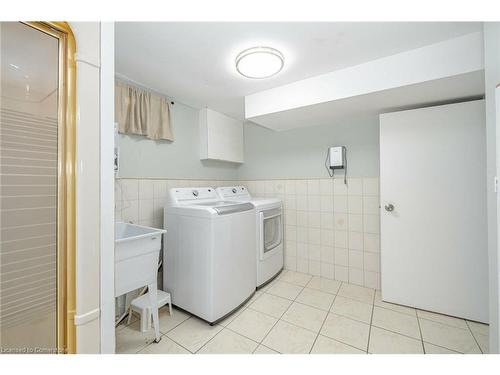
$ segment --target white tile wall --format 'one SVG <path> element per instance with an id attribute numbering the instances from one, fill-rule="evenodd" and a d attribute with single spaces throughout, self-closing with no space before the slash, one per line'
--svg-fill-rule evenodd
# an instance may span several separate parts
<path id="1" fill-rule="evenodd" d="M 285 268 L 292 270 L 378 289 L 380 288 L 380 246 L 379 223 L 379 199 L 378 178 L 350 178 L 346 187 L 342 178 L 336 179 L 271 180 L 230 181 L 216 180 L 119 179 L 116 180 L 116 220 L 131 221 L 138 224 L 159 227 L 163 227 L 163 210 L 167 189 L 174 187 L 245 185 L 253 196 L 281 198 L 284 204 L 284 220 Z"/>
<path id="2" fill-rule="evenodd" d="M 169 179 L 136 179 L 120 178 L 115 180 L 115 219 L 118 221 L 133 222 L 141 225 L 151 226 L 160 228 L 163 227 L 163 209 L 167 194 L 167 190 L 174 187 L 188 187 L 219 186 L 236 185 L 239 181 L 212 180 L 191 180 Z"/>

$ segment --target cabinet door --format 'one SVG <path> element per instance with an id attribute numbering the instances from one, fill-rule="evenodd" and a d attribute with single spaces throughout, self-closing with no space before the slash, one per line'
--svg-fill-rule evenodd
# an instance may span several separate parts
<path id="1" fill-rule="evenodd" d="M 206 157 L 208 159 L 224 160 L 226 161 L 242 163 L 243 161 L 243 123 L 218 112 L 206 109 L 206 121 L 207 150 Z"/>

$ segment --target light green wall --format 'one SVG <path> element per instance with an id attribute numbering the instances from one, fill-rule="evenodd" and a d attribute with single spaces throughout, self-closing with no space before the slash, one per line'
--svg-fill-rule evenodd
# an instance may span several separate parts
<path id="1" fill-rule="evenodd" d="M 175 138 L 175 142 L 163 141 L 154 141 L 142 136 L 119 135 L 120 159 L 120 166 L 119 177 L 130 178 L 136 177 L 145 178 L 153 177 L 179 179 L 227 179 L 232 180 L 237 178 L 238 164 L 214 161 L 200 161 L 198 116 L 199 110 L 176 102 L 171 108 L 171 121 Z"/>
<path id="2" fill-rule="evenodd" d="M 348 165 L 348 175 L 352 177 L 375 177 L 379 175 L 379 121 L 378 116 L 370 116 L 319 127 L 305 127 L 287 131 L 277 132 L 252 124 L 245 124 L 245 163 L 238 169 L 238 177 L 243 180 L 249 179 L 290 178 L 310 178 L 329 177 L 324 165 L 327 150 L 329 146 L 342 145 L 347 147 Z M 342 174 L 342 170 L 335 173 Z"/>
<path id="3" fill-rule="evenodd" d="M 199 146 L 198 109 L 193 108 L 176 102 L 172 107 L 172 123 L 175 141 L 153 141 L 141 136 L 119 135 L 120 157 L 120 166 L 119 177 L 130 178 L 136 177 L 143 178 L 153 177 L 160 178 L 213 179 L 243 180 L 250 179 L 316 178 L 328 176 L 324 164 L 327 148 L 334 145 L 345 145 L 348 151 L 348 175 L 354 177 L 374 177 L 379 175 L 379 123 L 378 116 L 366 117 L 319 127 L 307 127 L 280 132 L 276 132 L 251 123 L 246 123 L 244 128 L 245 146 L 245 163 L 241 165 L 225 162 L 199 160 Z"/>

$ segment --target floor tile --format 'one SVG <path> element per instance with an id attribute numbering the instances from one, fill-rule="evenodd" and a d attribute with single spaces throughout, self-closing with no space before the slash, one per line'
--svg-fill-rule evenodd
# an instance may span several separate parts
<path id="1" fill-rule="evenodd" d="M 318 333 L 325 319 L 327 312 L 310 306 L 295 302 L 294 302 L 282 317 L 282 320 L 296 325 L 303 328 L 308 329 Z"/>
<path id="2" fill-rule="evenodd" d="M 154 331 L 141 333 L 139 329 L 140 323 L 135 315 L 130 325 L 123 323 L 116 328 L 116 353 L 160 354 L 197 352 L 202 353 L 253 353 L 257 354 L 302 353 L 365 353 L 367 349 L 371 353 L 423 353 L 421 334 L 424 341 L 425 352 L 429 354 L 488 353 L 489 325 L 381 301 L 381 291 L 292 271 L 285 271 L 263 289 L 259 289 L 246 304 L 216 326 L 212 326 L 176 308 L 171 317 L 166 307 L 160 308 L 160 330 L 164 335 L 159 343 L 153 343 Z M 370 320 L 373 325 L 370 332 Z"/>
<path id="3" fill-rule="evenodd" d="M 249 307 L 254 310 L 270 315 L 276 318 L 280 318 L 290 305 L 292 302 L 291 300 L 273 295 L 271 294 L 265 293 L 252 303 Z"/>
<path id="4" fill-rule="evenodd" d="M 377 290 L 375 294 L 374 304 L 377 306 L 382 307 L 387 309 L 414 316 L 416 316 L 416 309 L 411 307 L 400 305 L 382 301 L 382 298 L 380 290 Z"/>
<path id="5" fill-rule="evenodd" d="M 369 324 L 370 325 L 373 306 L 372 305 L 361 302 L 348 298 L 340 296 L 337 296 L 330 310 L 333 313 L 340 315 Z"/>
<path id="6" fill-rule="evenodd" d="M 441 314 L 422 310 L 417 310 L 417 316 L 422 319 L 425 319 L 451 326 L 464 329 L 469 329 L 464 319 L 462 319 Z"/>
<path id="7" fill-rule="evenodd" d="M 473 333 L 473 335 L 475 338 L 483 354 L 489 354 L 489 335 L 484 335 L 477 333 Z"/>
<path id="8" fill-rule="evenodd" d="M 228 325 L 228 328 L 242 335 L 255 341 L 260 342 L 271 329 L 277 321 L 277 319 L 249 308 L 244 311 Z"/>
<path id="9" fill-rule="evenodd" d="M 289 270 L 285 269 L 282 269 L 282 270 L 273 280 L 279 279 L 283 277 L 289 272 L 296 272 L 294 271 Z"/>
<path id="10" fill-rule="evenodd" d="M 372 322 L 372 325 L 397 333 L 412 337 L 420 340 L 421 338 L 420 331 L 417 318 L 416 317 L 390 310 L 378 307 L 374 307 Z"/>
<path id="11" fill-rule="evenodd" d="M 489 326 L 490 325 L 472 321 L 467 321 L 467 325 L 468 325 L 473 334 L 477 334 L 488 335 L 489 333 Z"/>
<path id="12" fill-rule="evenodd" d="M 357 300 L 365 303 L 372 304 L 375 291 L 374 289 L 367 288 L 351 284 L 343 283 L 340 287 L 339 292 L 338 290 L 338 295 L 349 298 Z"/>
<path id="13" fill-rule="evenodd" d="M 167 333 L 167 336 L 185 348 L 194 353 L 198 350 L 221 330 L 223 327 L 219 325 L 211 326 L 207 323 L 197 318 L 192 317 Z"/>
<path id="14" fill-rule="evenodd" d="M 311 275 L 306 274 L 298 272 L 290 271 L 287 272 L 287 273 L 280 277 L 280 281 L 288 282 L 303 287 L 308 284 L 312 277 Z"/>
<path id="15" fill-rule="evenodd" d="M 470 331 L 435 322 L 425 319 L 419 319 L 423 340 L 430 343 L 463 353 L 480 353 L 480 350 Z"/>
<path id="16" fill-rule="evenodd" d="M 363 323 L 341 316 L 335 314 L 329 313 L 320 332 L 321 334 L 340 341 L 349 345 L 353 346 L 362 350 L 366 350 L 368 342 L 369 331 L 370 325 Z"/>
<path id="17" fill-rule="evenodd" d="M 115 330 L 119 330 L 124 328 L 129 325 L 128 320 L 128 316 L 124 319 L 123 319 L 119 325 L 115 327 Z M 134 313 L 132 316 L 130 323 L 130 325 L 138 321 L 139 319 L 137 315 L 137 314 Z"/>
<path id="18" fill-rule="evenodd" d="M 257 290 L 253 295 L 244 305 L 244 307 L 247 307 L 260 297 L 264 292 L 263 290 Z"/>
<path id="19" fill-rule="evenodd" d="M 280 353 L 265 346 L 261 344 L 257 348 L 254 352 L 254 354 L 280 354 Z"/>
<path id="20" fill-rule="evenodd" d="M 320 334 L 317 338 L 315 343 L 311 351 L 311 354 L 365 354 L 365 352 L 363 351 L 343 343 L 336 340 L 334 340 Z"/>
<path id="21" fill-rule="evenodd" d="M 283 321 L 278 321 L 271 331 L 266 337 L 262 343 L 266 346 L 281 353 L 288 354 L 309 353 L 316 338 L 316 334 L 308 330 L 296 326 Z"/>
<path id="22" fill-rule="evenodd" d="M 128 354 L 135 353 L 142 349 L 152 342 L 154 341 L 154 331 L 152 330 L 142 333 L 140 330 L 140 322 L 137 320 L 136 322 L 132 323 L 128 326 L 121 328 L 123 329 L 116 330 L 116 347 L 115 352 L 122 354 Z"/>
<path id="23" fill-rule="evenodd" d="M 203 354 L 250 354 L 258 347 L 258 343 L 249 339 L 230 330 L 224 329 L 219 333 L 199 350 L 198 353 Z"/>
<path id="24" fill-rule="evenodd" d="M 139 354 L 191 354 L 190 352 L 164 335 L 159 343 L 152 343 L 140 351 Z"/>
<path id="25" fill-rule="evenodd" d="M 332 280 L 316 276 L 311 279 L 307 285 L 307 288 L 318 290 L 324 292 L 333 294 L 337 294 L 341 284 L 341 282 L 337 280 Z"/>
<path id="26" fill-rule="evenodd" d="M 462 354 L 442 347 L 425 342 L 424 343 L 425 353 L 428 354 Z"/>
<path id="27" fill-rule="evenodd" d="M 268 293 L 292 300 L 294 300 L 303 288 L 299 286 L 285 282 L 278 281 L 266 291 Z"/>
<path id="28" fill-rule="evenodd" d="M 160 328 L 160 332 L 166 333 L 175 327 L 189 318 L 190 314 L 187 313 L 178 309 L 173 308 L 173 312 L 172 316 L 171 316 L 167 307 L 162 307 L 159 311 Z"/>
<path id="29" fill-rule="evenodd" d="M 370 334 L 369 345 L 368 352 L 376 354 L 423 354 L 423 350 L 422 341 L 405 336 L 372 326 Z"/>
<path id="30" fill-rule="evenodd" d="M 226 327 L 240 314 L 246 309 L 246 305 L 241 307 L 235 311 L 230 315 L 226 317 L 222 320 L 218 322 L 218 324 L 224 327 Z"/>
<path id="31" fill-rule="evenodd" d="M 277 277 L 270 281 L 266 284 L 264 286 L 258 287 L 260 288 L 256 291 L 258 292 L 265 292 L 271 288 L 274 285 L 280 281 L 280 276 Z"/>
<path id="32" fill-rule="evenodd" d="M 314 307 L 327 311 L 328 311 L 335 297 L 334 295 L 317 290 L 305 287 L 301 292 L 295 301 Z"/>

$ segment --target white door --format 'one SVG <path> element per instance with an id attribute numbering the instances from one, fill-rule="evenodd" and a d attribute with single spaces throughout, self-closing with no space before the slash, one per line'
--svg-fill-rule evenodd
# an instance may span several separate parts
<path id="1" fill-rule="evenodd" d="M 380 177 L 381 199 L 381 271 L 383 300 L 483 322 L 488 322 L 488 274 L 487 251 L 486 180 L 486 160 L 484 100 L 384 114 L 380 116 Z"/>

